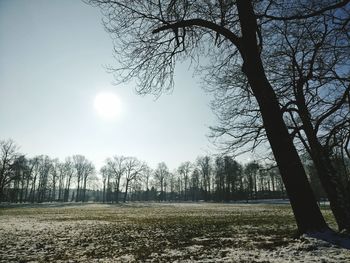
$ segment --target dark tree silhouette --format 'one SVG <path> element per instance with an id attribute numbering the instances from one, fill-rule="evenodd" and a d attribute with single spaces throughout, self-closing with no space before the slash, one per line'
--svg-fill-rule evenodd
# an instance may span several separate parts
<path id="1" fill-rule="evenodd" d="M 197 164 L 199 173 L 200 172 L 202 180 L 202 190 L 204 193 L 204 200 L 207 201 L 210 199 L 211 185 L 211 160 L 209 156 L 203 156 L 205 157 L 201 157 L 197 158 Z"/>
<path id="2" fill-rule="evenodd" d="M 279 55 L 271 54 L 271 65 L 279 68 L 279 72 L 275 74 L 274 82 L 280 87 L 278 91 L 284 103 L 283 109 L 289 120 L 291 131 L 301 142 L 313 161 L 322 185 L 325 190 L 340 230 L 350 230 L 350 207 L 349 190 L 343 180 L 340 170 L 333 165 L 332 160 L 333 151 L 326 139 L 330 135 L 329 128 L 337 128 L 338 132 L 343 131 L 349 121 L 350 114 L 348 102 L 350 87 L 350 76 L 347 68 L 350 51 L 349 38 L 336 24 L 337 18 L 329 14 L 323 16 L 311 18 L 306 21 L 282 22 L 276 27 L 281 36 L 277 46 Z"/>
<path id="3" fill-rule="evenodd" d="M 72 159 L 73 158 L 67 157 L 63 165 L 63 171 L 65 174 L 66 182 L 65 180 L 64 197 L 64 202 L 68 202 L 69 201 L 70 189 L 74 172 L 74 165 Z"/>
<path id="4" fill-rule="evenodd" d="M 262 55 L 265 67 L 265 71 L 277 94 L 288 127 L 296 145 L 303 151 L 307 151 L 312 158 L 323 186 L 326 191 L 340 230 L 348 229 L 350 221 L 349 192 L 344 174 L 340 173 L 341 168 L 332 166 L 332 158 L 338 158 L 334 152 L 340 149 L 342 157 L 348 148 L 345 143 L 349 129 L 349 82 L 348 61 L 350 44 L 348 32 L 349 8 L 348 1 L 343 1 L 331 7 L 323 7 L 321 12 L 306 17 L 298 15 L 289 15 L 299 11 L 303 8 L 298 1 L 280 4 L 289 8 L 280 9 L 281 14 L 277 17 L 266 14 L 271 10 L 276 10 L 274 2 L 258 17 L 270 20 L 269 26 L 264 26 L 265 43 L 272 44 L 263 50 Z M 214 138 L 221 137 L 220 146 L 227 151 L 243 151 L 253 150 L 266 141 L 266 135 L 263 131 L 263 125 L 256 101 L 250 99 L 251 95 L 245 84 L 246 78 L 236 69 L 232 72 L 221 72 L 220 68 L 208 74 L 208 89 L 214 92 L 216 96 L 212 106 L 219 118 L 219 125 L 212 128 Z M 243 88 L 237 91 L 237 79 Z M 313 5 L 318 3 L 310 3 L 310 10 L 317 9 Z M 216 62 L 220 64 L 220 55 Z"/>
<path id="5" fill-rule="evenodd" d="M 108 171 L 106 166 L 103 166 L 102 168 L 101 166 L 100 173 L 102 177 L 102 182 L 103 186 L 102 193 L 102 201 L 104 204 L 107 200 L 106 199 L 106 188 L 107 178 L 109 175 L 108 176 Z"/>
<path id="6" fill-rule="evenodd" d="M 260 168 L 259 164 L 253 161 L 253 162 L 248 163 L 244 168 L 248 186 L 248 191 L 249 191 L 251 195 L 250 198 L 252 199 L 256 199 L 257 197 L 257 187 L 258 181 L 257 179 Z"/>
<path id="7" fill-rule="evenodd" d="M 130 185 L 133 181 L 137 180 L 139 176 L 143 173 L 146 167 L 146 165 L 145 164 L 134 157 L 127 157 L 126 156 L 124 165 L 125 171 L 125 190 L 123 202 L 126 202 Z"/>
<path id="8" fill-rule="evenodd" d="M 178 172 L 180 175 L 183 187 L 183 192 L 184 200 L 187 201 L 188 199 L 188 194 L 189 178 L 192 167 L 192 166 L 190 162 L 183 162 L 178 168 Z"/>
<path id="9" fill-rule="evenodd" d="M 114 192 L 114 201 L 118 203 L 119 201 L 120 185 L 122 177 L 126 170 L 125 163 L 127 160 L 127 158 L 122 156 L 115 156 L 112 158 L 110 158 L 106 160 L 106 164 L 105 169 L 106 167 L 106 172 L 111 175 L 107 175 L 108 177 L 110 176 L 115 179 Z"/>
<path id="10" fill-rule="evenodd" d="M 106 159 L 106 165 L 101 168 L 100 172 L 102 176 L 102 192 L 95 183 L 97 178 L 93 176 L 94 169 L 90 162 L 83 158 L 86 167 L 80 188 L 82 201 L 92 200 L 98 202 L 115 202 L 121 191 L 116 186 L 119 177 L 120 184 L 126 186 L 128 180 L 128 191 L 123 193 L 125 197 L 132 201 L 186 201 L 190 200 L 195 201 L 203 200 L 212 201 L 223 201 L 228 202 L 238 200 L 253 200 L 265 198 L 284 198 L 284 188 L 277 170 L 274 164 L 265 164 L 255 161 L 248 163 L 245 167 L 229 156 L 217 156 L 214 163 L 209 160 L 214 160 L 213 156 L 198 157 L 194 163 L 188 161 L 181 164 L 176 171 L 170 172 L 164 162 L 160 163 L 155 172 L 144 163 L 133 157 L 114 156 Z M 2 201 L 9 202 L 32 202 L 75 201 L 77 193 L 73 190 L 78 184 L 73 179 L 76 171 L 72 158 L 68 157 L 62 163 L 57 159 L 42 155 L 28 159 L 23 155 L 18 155 L 13 161 L 11 167 L 14 176 L 9 184 L 4 188 Z M 320 186 L 319 181 L 315 180 L 314 172 L 309 159 L 305 158 L 304 163 L 308 168 L 309 175 L 313 188 L 319 192 Z M 343 170 L 349 170 L 350 163 L 347 163 Z M 210 188 L 205 186 L 210 181 Z M 55 193 L 58 185 L 58 194 Z M 87 180 L 83 178 L 88 174 Z M 202 176 L 204 171 L 206 175 Z"/>
<path id="11" fill-rule="evenodd" d="M 160 187 L 160 195 L 159 200 L 162 201 L 166 201 L 166 188 L 167 180 L 169 175 L 169 171 L 167 166 L 164 162 L 160 162 L 162 163 L 159 163 L 155 171 L 154 172 L 154 176 L 157 182 L 157 183 Z"/>
<path id="12" fill-rule="evenodd" d="M 249 89 L 257 102 L 262 119 L 266 135 L 277 163 L 289 197 L 300 233 L 312 231 L 321 231 L 328 228 L 317 205 L 298 154 L 294 146 L 283 118 L 283 114 L 274 90 L 267 78 L 261 55 L 262 49 L 269 46 L 264 42 L 266 37 L 262 29 L 264 24 L 275 18 L 288 20 L 299 19 L 300 15 L 282 13 L 285 6 L 276 4 L 272 1 L 250 1 L 246 0 L 228 1 L 125 1 L 91 0 L 90 3 L 100 6 L 106 15 L 105 26 L 114 38 L 116 56 L 119 60 L 121 70 L 117 70 L 119 76 L 125 76 L 120 80 L 125 81 L 135 77 L 139 80 L 139 92 L 157 94 L 172 88 L 175 61 L 191 57 L 195 59 L 205 52 L 209 55 L 214 47 L 208 43 L 213 43 L 228 54 L 226 60 L 235 60 L 236 65 L 240 65 L 249 85 Z M 339 6 L 343 6 L 349 1 L 327 1 L 320 3 L 310 2 L 309 6 L 302 1 L 298 1 L 293 9 L 288 9 L 289 12 L 297 11 L 304 14 L 305 18 L 322 14 Z M 221 67 L 225 66 L 224 60 Z"/>
<path id="13" fill-rule="evenodd" d="M 19 154 L 18 153 L 18 146 L 11 140 L 1 140 L 0 143 L 0 201 L 1 203 L 4 193 L 5 187 L 9 185 L 15 178 L 16 177 L 16 173 L 14 171 L 15 166 L 14 165 L 15 161 Z"/>

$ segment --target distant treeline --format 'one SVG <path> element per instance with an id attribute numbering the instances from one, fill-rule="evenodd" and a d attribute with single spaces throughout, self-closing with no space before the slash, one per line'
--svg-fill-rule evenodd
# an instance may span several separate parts
<path id="1" fill-rule="evenodd" d="M 96 202 L 145 201 L 226 201 L 282 198 L 286 198 L 286 193 L 277 168 L 272 164 L 263 164 L 256 161 L 252 161 L 244 165 L 228 156 L 218 157 L 206 156 L 198 157 L 195 162 L 184 162 L 175 171 L 170 171 L 163 161 L 153 170 L 145 163 L 134 157 L 115 156 L 106 160 L 105 164 L 99 171 L 101 176 L 97 176 L 97 172 L 92 162 L 82 155 L 76 155 L 66 158 L 64 162 L 42 155 L 30 158 L 18 152 L 18 147 L 12 140 L 0 141 L 0 202 L 29 202 L 33 203 L 48 202 L 83 202 L 92 201 Z M 315 173 L 309 163 L 308 168 L 310 181 L 318 198 L 325 196 Z"/>

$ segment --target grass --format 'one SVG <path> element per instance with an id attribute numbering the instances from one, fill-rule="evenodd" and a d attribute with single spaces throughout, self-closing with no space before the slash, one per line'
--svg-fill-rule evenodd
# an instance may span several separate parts
<path id="1" fill-rule="evenodd" d="M 161 261 L 165 262 L 176 261 L 226 258 L 229 250 L 236 249 L 273 251 L 292 242 L 295 238 L 296 232 L 296 227 L 290 207 L 286 205 L 245 205 L 223 204 L 158 204 L 135 203 L 123 205 L 103 205 L 91 204 L 80 206 L 67 206 L 50 207 L 43 205 L 39 205 L 32 207 L 24 207 L 0 208 L 0 259 L 4 257 L 5 262 L 24 262 L 35 260 L 40 262 L 55 261 L 90 262 L 101 260 L 105 262 L 132 261 Z M 330 224 L 334 226 L 334 220 L 328 208 L 324 208 L 323 212 Z"/>

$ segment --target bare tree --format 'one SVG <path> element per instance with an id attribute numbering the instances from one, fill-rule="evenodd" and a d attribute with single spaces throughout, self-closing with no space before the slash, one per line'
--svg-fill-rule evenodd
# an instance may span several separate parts
<path id="1" fill-rule="evenodd" d="M 191 177 L 190 194 L 193 202 L 194 201 L 198 201 L 200 196 L 200 173 L 198 169 L 199 168 L 196 168 L 192 170 Z"/>
<path id="2" fill-rule="evenodd" d="M 66 182 L 65 180 L 64 198 L 64 202 L 68 202 L 69 201 L 70 191 L 71 184 L 74 173 L 74 165 L 71 157 L 67 157 L 65 161 L 63 165 L 64 165 L 63 171 L 65 174 Z"/>
<path id="3" fill-rule="evenodd" d="M 46 201 L 49 194 L 49 183 L 52 166 L 52 161 L 50 157 L 45 155 L 41 155 L 39 159 L 38 166 L 38 175 L 37 196 L 37 202 L 42 202 Z"/>
<path id="4" fill-rule="evenodd" d="M 189 178 L 192 167 L 192 164 L 188 161 L 183 163 L 178 167 L 178 172 L 182 178 L 184 184 L 183 188 L 184 192 L 184 200 L 187 201 L 188 199 L 188 194 Z"/>
<path id="5" fill-rule="evenodd" d="M 64 171 L 66 179 L 65 201 L 69 201 L 70 189 L 72 181 L 75 175 L 76 181 L 76 194 L 71 196 L 71 201 L 80 202 L 87 202 L 87 188 L 91 180 L 91 182 L 95 181 L 95 167 L 92 162 L 88 160 L 85 156 L 81 155 L 75 155 L 72 157 L 66 158 L 63 171 Z"/>
<path id="6" fill-rule="evenodd" d="M 258 193 L 257 186 L 257 180 L 260 167 L 260 165 L 254 161 L 247 164 L 244 169 L 244 172 L 246 176 L 248 187 L 248 191 L 251 199 L 257 199 L 257 191 Z"/>
<path id="7" fill-rule="evenodd" d="M 289 197 L 300 233 L 323 230 L 328 228 L 318 207 L 300 159 L 294 145 L 283 118 L 283 114 L 274 90 L 266 75 L 265 69 L 261 56 L 262 49 L 268 46 L 264 41 L 267 37 L 262 27 L 274 19 L 282 19 L 291 21 L 295 19 L 305 19 L 312 16 L 316 16 L 346 5 L 348 1 L 340 1 L 311 2 L 298 1 L 294 4 L 294 8 L 290 8 L 284 13 L 285 5 L 271 1 L 254 1 L 248 0 L 226 1 L 147 1 L 131 1 L 92 0 L 88 1 L 101 7 L 106 16 L 105 25 L 114 38 L 116 55 L 121 65 L 118 75 L 123 76 L 122 82 L 132 78 L 139 78 L 139 93 L 148 93 L 159 94 L 163 91 L 172 88 L 175 62 L 189 57 L 196 59 L 204 53 L 213 57 L 215 45 L 221 53 L 223 58 L 220 69 L 224 72 L 229 70 L 225 65 L 232 64 L 241 67 L 249 86 L 249 91 L 256 100 L 266 135 L 277 163 Z M 207 43 L 214 43 L 209 47 Z"/>
<path id="8" fill-rule="evenodd" d="M 166 201 L 166 188 L 167 180 L 169 175 L 169 171 L 167 166 L 164 162 L 160 162 L 162 163 L 159 163 L 154 173 L 154 175 L 155 179 L 160 187 L 160 198 L 159 196 L 160 201 Z"/>
<path id="9" fill-rule="evenodd" d="M 339 230 L 350 229 L 350 205 L 349 190 L 343 182 L 340 170 L 332 165 L 332 150 L 326 138 L 332 136 L 330 131 L 326 131 L 331 127 L 337 128 L 339 135 L 349 121 L 350 115 L 349 106 L 347 101 L 350 95 L 350 73 L 345 70 L 348 65 L 348 56 L 350 52 L 349 38 L 334 25 L 334 18 L 329 14 L 311 19 L 307 22 L 303 21 L 287 22 L 282 23 L 277 27 L 283 38 L 280 43 L 283 53 L 279 52 L 279 63 L 284 59 L 286 63 L 279 67 L 278 81 L 282 87 L 291 87 L 289 97 L 285 88 L 278 91 L 290 100 L 284 99 L 283 109 L 287 115 L 293 133 L 300 141 L 312 159 L 323 187 L 327 194 L 334 215 L 338 224 Z"/>
<path id="10" fill-rule="evenodd" d="M 59 186 L 59 176 L 60 176 L 59 172 L 59 168 L 60 164 L 58 159 L 57 158 L 52 160 L 52 167 L 51 171 L 52 177 L 52 188 L 50 200 L 51 202 L 57 200 L 57 186 Z M 59 188 L 58 189 L 59 191 Z"/>
<path id="11" fill-rule="evenodd" d="M 31 181 L 31 186 L 29 194 L 29 198 L 28 198 L 32 204 L 35 200 L 36 186 L 37 179 L 39 172 L 39 164 L 41 157 L 42 156 L 37 156 L 33 158 L 32 157 L 31 162 L 30 160 L 32 166 L 31 173 L 32 180 Z"/>
<path id="12" fill-rule="evenodd" d="M 298 15 L 291 15 L 291 12 L 296 13 L 303 8 L 300 1 L 280 4 L 285 7 L 278 16 L 266 15 L 275 10 L 277 3 L 266 1 L 266 10 L 257 17 L 268 19 L 262 27 L 265 33 L 264 42 L 270 44 L 269 48 L 262 51 L 266 75 L 272 84 L 277 95 L 289 130 L 292 137 L 300 141 L 293 140 L 297 147 L 303 151 L 307 151 L 311 155 L 323 185 L 327 193 L 340 230 L 349 228 L 349 190 L 345 189 L 342 177 L 332 163 L 332 146 L 339 145 L 344 153 L 346 148 L 342 147 L 349 124 L 349 109 L 347 101 L 349 96 L 349 72 L 345 70 L 348 66 L 349 42 L 348 27 L 349 9 L 345 0 L 338 5 L 331 5 L 318 9 L 323 11 L 306 17 Z M 212 128 L 214 138 L 221 136 L 225 137 L 218 141 L 227 151 L 236 150 L 242 152 L 256 149 L 260 145 L 266 146 L 266 135 L 257 102 L 251 99 L 252 94 L 245 83 L 247 78 L 233 65 L 234 70 L 230 72 L 220 72 L 221 68 L 212 70 L 208 77 L 209 89 L 215 92 L 216 97 L 212 106 L 218 116 L 220 125 Z M 317 9 L 319 2 L 310 3 L 309 11 Z M 243 92 L 237 89 L 237 79 L 240 86 L 244 87 Z M 222 64 L 219 55 L 216 63 Z M 338 134 L 336 139 L 332 140 L 334 134 Z"/>
<path id="13" fill-rule="evenodd" d="M 147 165 L 145 164 L 144 170 L 141 177 L 142 182 L 144 186 L 145 195 L 144 196 L 144 200 L 148 201 L 149 200 L 150 184 L 151 178 L 153 174 L 153 170 Z"/>
<path id="14" fill-rule="evenodd" d="M 15 161 L 19 154 L 18 153 L 18 147 L 11 139 L 5 141 L 3 140 L 0 141 L 0 201 L 1 203 L 4 193 L 5 187 L 6 187 L 10 184 L 12 180 L 14 180 L 16 175 L 13 170 L 13 165 Z"/>
<path id="15" fill-rule="evenodd" d="M 138 160 L 137 158 L 133 157 L 126 157 L 125 160 L 125 189 L 124 200 L 122 201 L 126 202 L 129 188 L 131 182 L 137 179 L 137 177 L 141 175 L 146 167 L 144 163 Z"/>
<path id="16" fill-rule="evenodd" d="M 73 158 L 73 162 L 75 170 L 75 174 L 77 181 L 77 189 L 75 199 L 76 202 L 85 200 L 86 186 L 88 176 L 92 174 L 93 173 L 95 168 L 91 162 L 87 160 L 85 156 L 81 155 L 74 155 Z"/>
<path id="17" fill-rule="evenodd" d="M 106 186 L 108 174 L 108 171 L 106 166 L 102 166 L 100 170 L 100 174 L 102 175 L 102 182 L 103 186 L 102 193 L 102 202 L 105 203 L 106 201 Z"/>
<path id="18" fill-rule="evenodd" d="M 212 169 L 211 164 L 211 160 L 209 156 L 203 156 L 205 157 L 201 157 L 197 158 L 197 163 L 198 169 L 202 177 L 201 183 L 202 181 L 202 186 L 204 193 L 204 197 L 205 201 L 208 201 L 210 199 L 211 189 L 211 171 Z"/>
<path id="19" fill-rule="evenodd" d="M 59 162 L 57 166 L 58 174 L 58 201 L 64 201 L 64 189 L 65 191 L 64 185 L 66 177 L 65 170 L 65 168 L 64 163 L 60 162 Z"/>
<path id="20" fill-rule="evenodd" d="M 114 197 L 114 201 L 118 203 L 119 202 L 119 198 L 120 188 L 121 179 L 126 170 L 125 163 L 127 160 L 127 158 L 123 156 L 115 156 L 112 158 L 108 158 L 106 161 L 106 166 L 105 166 L 108 179 L 107 181 L 108 183 L 109 179 L 109 174 L 114 178 L 115 182 Z M 107 189 L 109 187 L 107 182 Z"/>
<path id="21" fill-rule="evenodd" d="M 25 174 L 25 184 L 23 194 L 23 200 L 26 202 L 30 201 L 29 200 L 29 188 L 30 182 L 32 179 L 32 175 L 35 164 L 35 163 L 36 162 L 31 159 L 27 159 L 27 168 Z"/>
<path id="22" fill-rule="evenodd" d="M 88 161 L 85 165 L 84 168 L 83 177 L 83 181 L 82 194 L 81 201 L 86 202 L 87 200 L 86 198 L 87 184 L 92 175 L 96 174 L 95 173 L 95 168 L 92 162 Z"/>

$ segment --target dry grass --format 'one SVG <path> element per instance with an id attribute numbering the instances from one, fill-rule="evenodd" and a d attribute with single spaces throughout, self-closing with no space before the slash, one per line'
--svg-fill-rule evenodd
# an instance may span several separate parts
<path id="1" fill-rule="evenodd" d="M 296 227 L 289 205 L 200 204 L 164 204 L 134 203 L 123 205 L 105 205 L 99 204 L 77 205 L 38 205 L 31 207 L 22 207 L 0 208 L 0 262 L 125 262 L 129 261 L 150 262 L 196 261 L 207 262 L 278 262 L 287 261 L 292 254 L 295 263 L 298 259 L 318 262 L 323 259 L 327 262 L 350 262 L 350 255 L 349 251 L 325 244 L 323 249 L 325 253 L 318 253 L 318 246 L 309 240 L 295 239 Z M 330 223 L 335 224 L 328 209 L 324 209 L 324 213 Z"/>

